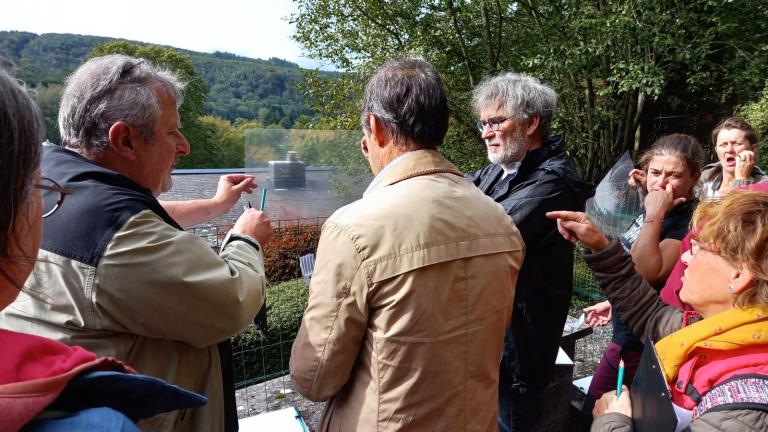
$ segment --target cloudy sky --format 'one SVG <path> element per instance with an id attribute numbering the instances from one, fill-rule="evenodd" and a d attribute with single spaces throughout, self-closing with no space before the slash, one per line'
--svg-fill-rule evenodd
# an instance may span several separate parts
<path id="1" fill-rule="evenodd" d="M 248 57 L 265 59 L 276 57 L 291 61 L 307 68 L 331 68 L 302 55 L 301 47 L 290 38 L 294 28 L 287 20 L 297 9 L 291 0 L 217 0 L 213 1 L 145 0 L 134 0 L 126 2 L 110 2 L 87 0 L 13 0 L 4 3 L 0 13 L 0 30 L 17 30 L 38 33 L 71 33 L 111 37 L 172 46 L 202 52 L 224 51 Z"/>

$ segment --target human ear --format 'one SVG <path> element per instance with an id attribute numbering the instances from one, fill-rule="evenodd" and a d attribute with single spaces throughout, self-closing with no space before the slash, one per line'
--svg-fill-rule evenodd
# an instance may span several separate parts
<path id="1" fill-rule="evenodd" d="M 363 155 L 367 160 L 369 156 L 367 137 L 364 133 L 364 135 L 362 139 L 361 137 L 360 145 L 361 151 Z"/>
<path id="2" fill-rule="evenodd" d="M 368 137 L 368 144 L 371 145 L 372 144 L 382 148 L 386 147 L 388 140 L 387 141 L 388 134 L 385 127 L 381 124 L 380 120 L 373 115 L 369 113 L 369 123 L 371 131 Z"/>
<path id="3" fill-rule="evenodd" d="M 130 125 L 127 123 L 122 121 L 118 121 L 111 126 L 108 133 L 108 137 L 113 151 L 120 156 L 131 160 L 135 160 L 136 156 L 134 145 L 131 141 L 132 130 Z"/>
<path id="4" fill-rule="evenodd" d="M 539 129 L 540 123 L 540 116 L 536 115 L 535 115 L 528 118 L 528 125 L 526 131 L 526 135 L 531 136 L 535 134 Z"/>
<path id="5" fill-rule="evenodd" d="M 754 285 L 754 275 L 743 263 L 739 268 L 734 270 L 731 274 L 730 278 L 729 291 L 735 295 L 739 295 Z"/>

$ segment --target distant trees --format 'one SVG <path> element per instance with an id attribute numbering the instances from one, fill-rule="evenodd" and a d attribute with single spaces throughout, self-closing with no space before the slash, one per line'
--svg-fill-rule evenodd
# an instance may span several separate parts
<path id="1" fill-rule="evenodd" d="M 229 54 L 216 53 L 214 59 L 197 55 L 192 56 L 193 61 L 211 90 L 204 107 L 206 113 L 233 121 L 238 118 L 259 119 L 264 125 L 277 125 L 287 128 L 293 127 L 296 119 L 301 115 L 312 115 L 312 111 L 304 106 L 303 97 L 296 87 L 303 76 L 297 66 L 289 62 L 272 59 L 260 64 Z"/>
<path id="2" fill-rule="evenodd" d="M 59 107 L 63 88 L 62 84 L 51 84 L 37 86 L 32 93 L 33 97 L 40 108 L 43 114 L 45 121 L 47 139 L 56 143 L 60 142 L 60 136 L 57 124 Z"/>
<path id="3" fill-rule="evenodd" d="M 296 0 L 298 11 L 291 19 L 297 26 L 296 38 L 314 58 L 331 62 L 349 73 L 330 80 L 310 76 L 304 90 L 315 110 L 324 117 L 319 122 L 348 128 L 356 123 L 359 94 L 368 75 L 389 58 L 418 55 L 435 64 L 447 83 L 453 123 L 443 151 L 465 171 L 484 163 L 484 150 L 476 131 L 469 101 L 472 88 L 485 76 L 508 70 L 530 73 L 552 84 L 561 97 L 554 131 L 564 133 L 581 171 L 588 179 L 597 180 L 623 150 L 633 151 L 651 142 L 657 135 L 680 130 L 703 137 L 719 119 L 750 99 L 761 88 L 768 69 L 768 3 L 756 0 L 695 2 L 676 0 L 594 0 L 580 1 L 544 0 L 452 0 L 383 2 L 375 0 Z"/>
<path id="4" fill-rule="evenodd" d="M 295 127 L 298 120 L 300 128 L 312 123 L 313 112 L 304 106 L 303 97 L 296 87 L 303 77 L 297 65 L 280 59 L 258 60 L 220 52 L 209 54 L 182 51 L 135 42 L 118 41 L 108 38 L 68 34 L 50 34 L 40 35 L 26 32 L 0 31 L 0 65 L 35 90 L 35 96 L 45 115 L 48 140 L 60 142 L 57 124 L 58 107 L 64 79 L 90 56 L 118 52 L 150 58 L 157 63 L 170 65 L 185 74 L 194 71 L 194 78 L 190 75 L 186 101 L 182 109 L 182 125 L 186 134 L 200 153 L 217 154 L 215 149 L 205 149 L 202 137 L 207 131 L 195 122 L 204 113 L 233 123 L 239 119 L 256 120 L 259 125 L 282 128 Z M 220 167 L 218 158 L 206 163 L 190 160 L 200 167 Z M 336 74 L 321 72 L 319 76 L 332 76 Z M 104 46 L 94 49 L 98 44 L 109 44 Z"/>
<path id="5" fill-rule="evenodd" d="M 760 166 L 764 168 L 768 167 L 768 148 L 765 144 L 768 134 L 768 80 L 766 80 L 764 90 L 752 101 L 746 104 L 740 108 L 738 114 L 744 117 L 755 129 L 762 138 L 762 141 L 759 146 L 759 154 Z"/>
<path id="6" fill-rule="evenodd" d="M 202 130 L 202 142 L 191 144 L 191 153 L 179 161 L 179 168 L 235 168 L 244 166 L 244 141 L 242 131 L 230 124 L 227 120 L 212 116 L 203 116 L 199 118 L 199 123 Z"/>
<path id="7" fill-rule="evenodd" d="M 190 143 L 192 153 L 179 161 L 179 168 L 242 167 L 244 159 L 244 143 L 242 134 L 226 120 L 211 116 L 202 116 L 203 108 L 207 94 L 207 89 L 204 82 L 197 73 L 189 57 L 169 48 L 150 45 L 138 45 L 123 41 L 118 41 L 95 46 L 91 56 L 97 56 L 118 53 L 146 59 L 154 65 L 167 68 L 175 72 L 187 83 L 184 92 L 184 101 L 179 110 L 182 127 L 182 131 Z"/>

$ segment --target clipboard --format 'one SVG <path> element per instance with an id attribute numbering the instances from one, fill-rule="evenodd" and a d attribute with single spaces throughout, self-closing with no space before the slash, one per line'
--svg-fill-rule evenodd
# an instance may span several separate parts
<path id="1" fill-rule="evenodd" d="M 634 432 L 676 432 L 678 424 L 678 417 L 671 398 L 671 393 L 663 373 L 653 341 L 647 338 L 638 369 L 633 380 L 630 391 Z"/>

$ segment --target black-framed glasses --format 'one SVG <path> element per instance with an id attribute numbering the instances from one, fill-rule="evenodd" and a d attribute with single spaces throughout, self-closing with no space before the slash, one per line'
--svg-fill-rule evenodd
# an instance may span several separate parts
<path id="1" fill-rule="evenodd" d="M 476 127 L 481 133 L 485 131 L 485 127 L 488 126 L 493 132 L 499 131 L 500 125 L 512 117 L 495 117 L 487 120 L 488 121 L 478 120 L 476 123 Z"/>
<path id="2" fill-rule="evenodd" d="M 73 190 L 61 186 L 53 180 L 47 177 L 41 177 L 40 181 L 34 185 L 35 188 L 41 190 L 41 194 L 43 205 L 42 217 L 45 218 L 51 215 L 60 207 L 64 200 L 66 195 L 72 194 Z"/>

